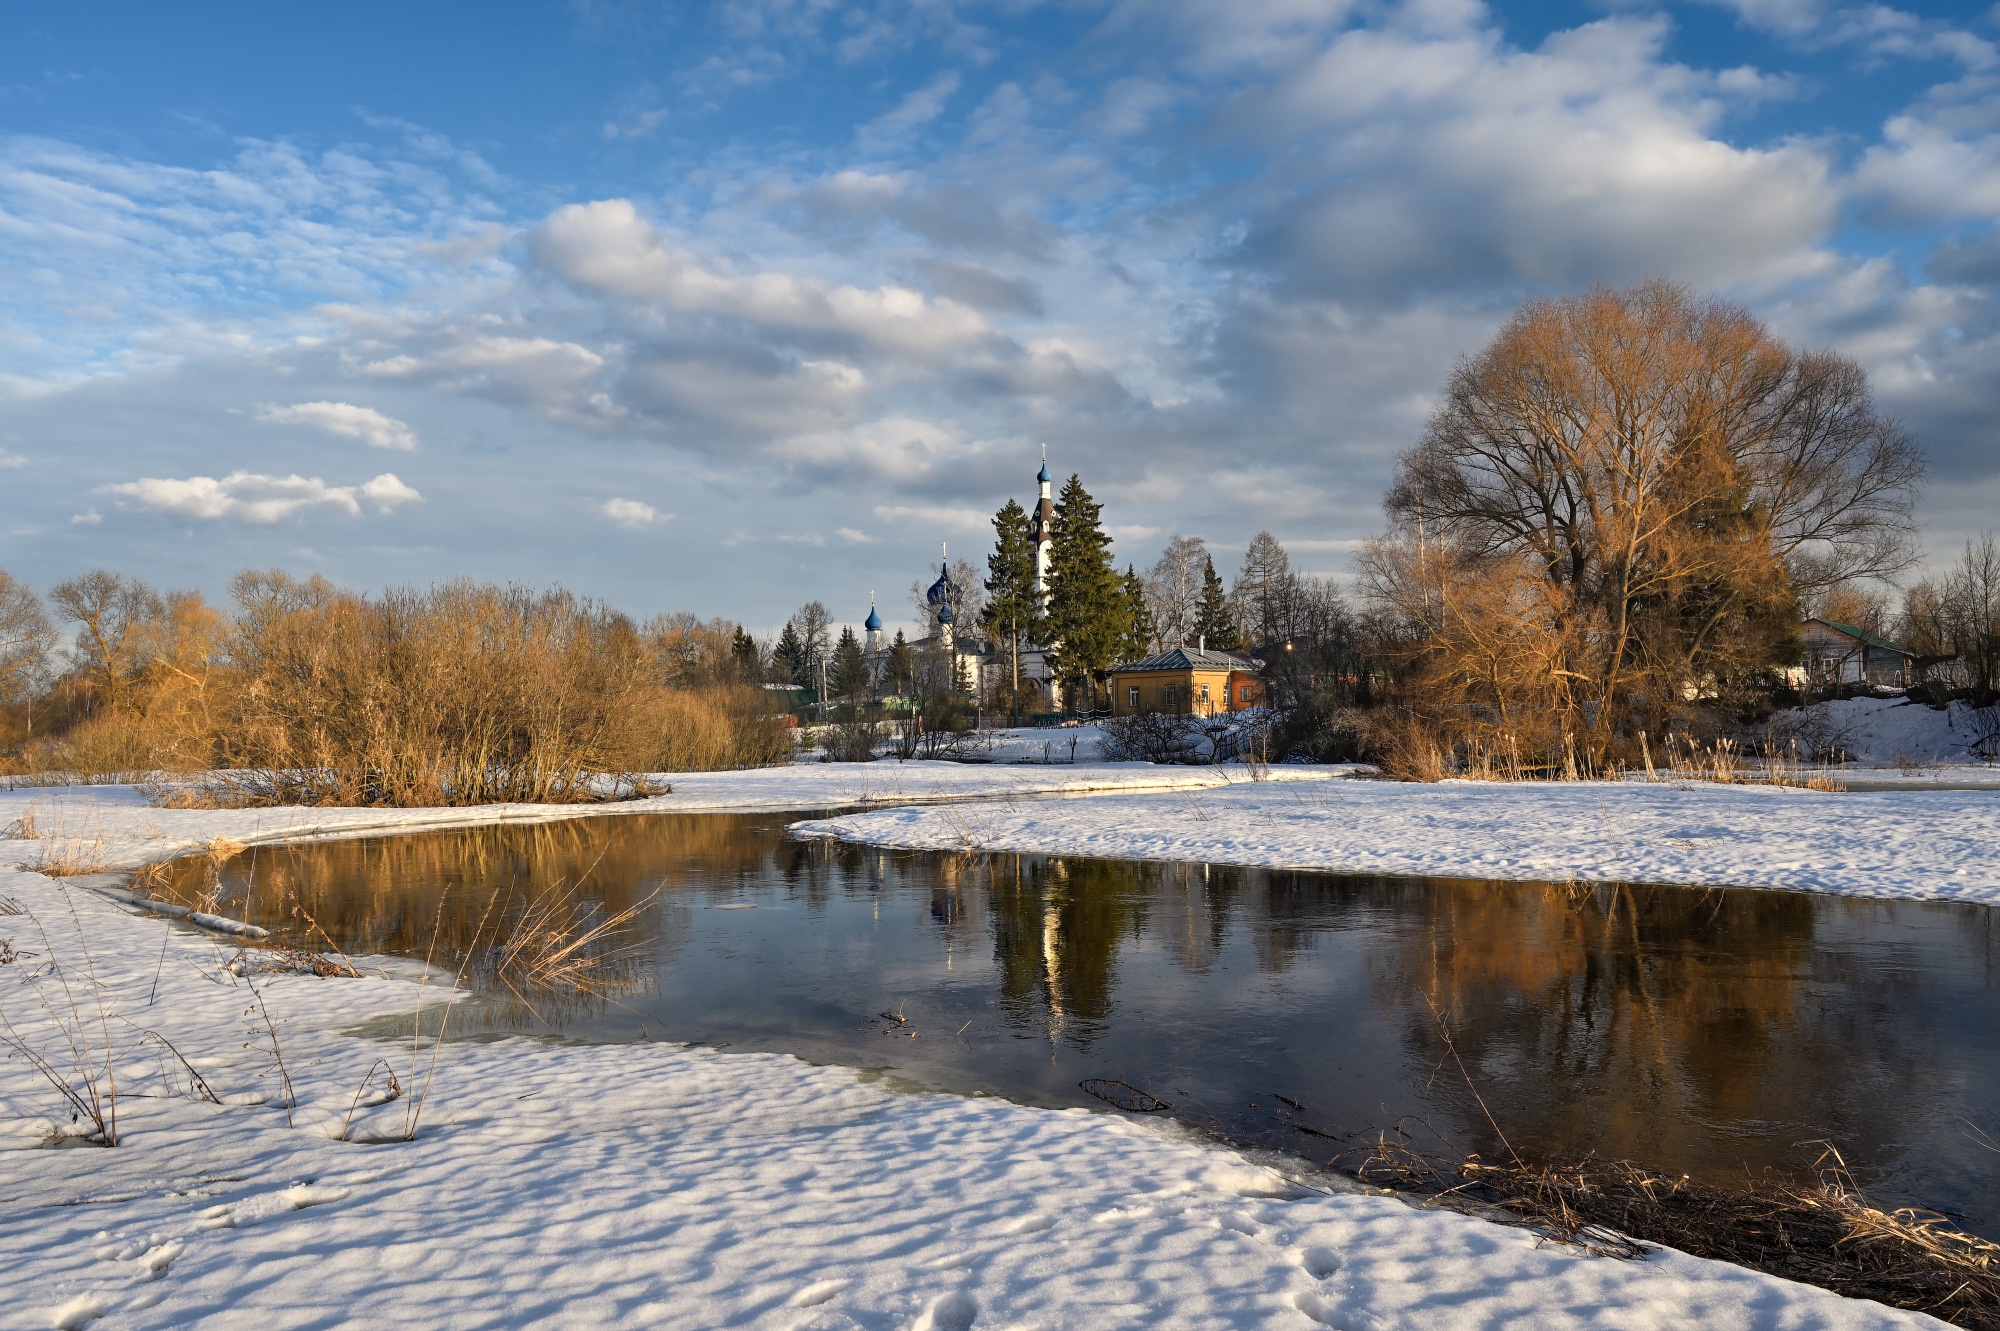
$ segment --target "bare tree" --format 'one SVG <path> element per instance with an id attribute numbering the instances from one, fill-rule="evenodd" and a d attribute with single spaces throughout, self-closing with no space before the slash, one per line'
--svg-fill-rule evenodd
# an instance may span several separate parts
<path id="1" fill-rule="evenodd" d="M 788 621 L 798 636 L 800 647 L 800 668 L 802 675 L 796 682 L 814 689 L 819 688 L 821 665 L 828 660 L 831 646 L 830 630 L 831 616 L 823 602 L 813 600 L 800 607 Z"/>
<path id="2" fill-rule="evenodd" d="M 2000 542 L 1990 530 L 1975 541 L 1968 541 L 1957 565 L 1941 577 L 1922 581 L 1907 589 L 1898 628 L 1906 647 L 1933 661 L 1925 673 L 1932 680 L 1975 689 L 1985 696 L 2000 690 Z"/>
<path id="3" fill-rule="evenodd" d="M 1540 626 L 1551 702 L 1601 757 L 1629 700 L 1643 697 L 1655 706 L 1771 665 L 1787 638 L 1793 597 L 1850 580 L 1889 575 L 1910 562 L 1913 498 L 1924 467 L 1915 441 L 1875 412 L 1860 368 L 1830 353 L 1794 353 L 1745 311 L 1668 282 L 1526 304 L 1485 351 L 1457 366 L 1422 441 L 1402 458 L 1386 507 L 1413 559 L 1377 547 L 1364 561 L 1377 571 L 1425 567 L 1424 576 L 1370 576 L 1377 593 L 1402 586 L 1430 598 L 1421 618 L 1507 611 Z M 1508 594 L 1459 598 L 1452 612 L 1429 573 L 1450 574 Z M 1527 601 L 1521 570 L 1539 581 Z"/>
<path id="4" fill-rule="evenodd" d="M 48 598 L 59 616 L 80 626 L 73 652 L 76 666 L 93 682 L 106 708 L 117 711 L 127 704 L 131 677 L 141 661 L 142 626 L 164 614 L 166 606 L 157 593 L 143 581 L 101 569 L 55 584 Z"/>
<path id="5" fill-rule="evenodd" d="M 1247 545 L 1244 561 L 1230 592 L 1235 619 L 1254 645 L 1281 642 L 1291 635 L 1295 581 L 1288 553 L 1271 532 L 1261 530 Z"/>
<path id="6" fill-rule="evenodd" d="M 738 624 L 720 617 L 704 621 L 687 611 L 655 615 L 642 629 L 642 637 L 660 665 L 664 681 L 679 687 L 696 687 L 732 680 L 742 673 L 736 656 Z"/>
<path id="7" fill-rule="evenodd" d="M 0 569 L 0 703 L 24 700 L 33 689 L 46 658 L 57 642 L 57 635 L 42 603 L 29 586 Z"/>
<path id="8" fill-rule="evenodd" d="M 1187 642 L 1194 637 L 1201 608 L 1205 567 L 1209 554 L 1202 537 L 1177 535 L 1173 536 L 1146 578 L 1145 589 L 1161 650 Z"/>

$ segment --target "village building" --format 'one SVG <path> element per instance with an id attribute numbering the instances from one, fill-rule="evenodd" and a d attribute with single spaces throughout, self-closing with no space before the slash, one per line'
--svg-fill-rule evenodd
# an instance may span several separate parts
<path id="1" fill-rule="evenodd" d="M 1860 627 L 1817 618 L 1807 619 L 1801 627 L 1802 660 L 1789 674 L 1794 684 L 1836 685 L 1859 684 L 1901 689 L 1914 683 L 1915 652 Z"/>
<path id="2" fill-rule="evenodd" d="M 1114 665 L 1109 672 L 1114 716 L 1126 716 L 1157 712 L 1207 715 L 1261 706 L 1264 699 L 1264 688 L 1253 659 L 1234 653 L 1182 645 L 1143 659 Z"/>

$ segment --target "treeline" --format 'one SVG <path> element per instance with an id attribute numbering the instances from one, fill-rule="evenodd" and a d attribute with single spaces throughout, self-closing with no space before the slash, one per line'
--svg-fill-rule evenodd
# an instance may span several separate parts
<path id="1" fill-rule="evenodd" d="M 746 677 L 730 626 L 665 615 L 642 625 L 596 602 L 556 589 L 541 592 L 460 581 L 367 597 L 315 577 L 246 570 L 232 579 L 228 606 L 211 605 L 198 591 L 160 593 L 140 580 L 102 569 L 55 585 L 44 599 L 0 571 L 0 701 L 6 704 L 0 763 L 10 773 L 120 773 L 216 771 L 242 796 L 292 801 L 394 805 L 587 800 L 630 791 L 639 773 L 748 767 L 789 758 L 785 719 L 768 715 L 763 690 Z M 64 648 L 58 625 L 74 632 Z"/>

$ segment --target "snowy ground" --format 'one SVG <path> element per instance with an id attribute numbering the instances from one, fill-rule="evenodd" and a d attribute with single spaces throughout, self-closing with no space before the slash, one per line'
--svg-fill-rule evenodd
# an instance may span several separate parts
<path id="1" fill-rule="evenodd" d="M 0 917 L 20 959 L 0 968 L 0 1008 L 24 1042 L 75 1072 L 60 1029 L 115 1050 L 117 1148 L 30 1149 L 69 1123 L 56 1093 L 16 1056 L 0 1062 L 0 1317 L 7 1326 L 262 1328 L 343 1324 L 375 1327 L 1200 1328 L 1846 1328 L 1938 1325 L 1926 1319 L 1669 1251 L 1627 1264 L 1538 1245 L 1529 1234 L 1380 1197 L 1306 1190 L 1270 1168 L 1137 1120 L 906 1092 L 850 1070 L 665 1045 L 582 1047 L 524 1040 L 444 1045 L 414 1141 L 401 1141 L 431 1064 L 405 1042 L 338 1033 L 417 1006 L 410 979 L 237 978 L 223 968 L 229 949 L 188 929 L 130 916 L 73 883 L 3 868 L 0 891 L 27 912 Z M 348 1113 L 374 1062 L 391 1059 L 404 1096 Z M 297 1101 L 287 1125 L 284 1084 L 257 1001 L 268 1007 Z M 223 1103 L 208 1103 L 152 1032 L 171 1040 Z"/>
<path id="2" fill-rule="evenodd" d="M 1116 795 L 1094 800 L 888 809 L 793 825 L 795 832 L 901 848 L 975 849 L 1512 880 L 1611 880 L 1781 888 L 1875 897 L 1961 900 L 2000 905 L 2000 795 L 1986 791 L 1812 792 L 1778 787 L 1689 783 L 1405 783 L 1358 781 L 1304 786 L 1245 783 L 1211 791 Z"/>
<path id="3" fill-rule="evenodd" d="M 1884 773 L 1865 769 L 1888 769 L 1888 775 L 1923 781 L 1986 781 L 2000 786 L 2000 764 L 1975 752 L 1991 721 L 1961 701 L 1941 710 L 1900 698 L 1855 698 L 1779 713 L 1771 724 L 1775 734 L 1797 733 L 1803 750 L 1837 746 L 1854 755 L 1846 770 L 1851 777 L 1877 779 Z"/>
<path id="4" fill-rule="evenodd" d="M 219 836 L 247 845 L 377 835 L 434 828 L 544 821 L 599 814 L 804 809 L 973 798 L 1013 800 L 1124 790 L 1201 789 L 1249 780 L 1243 768 L 1155 766 L 1143 763 L 1034 765 L 880 761 L 868 764 L 809 763 L 743 771 L 657 775 L 673 787 L 669 795 L 608 805 L 495 805 L 464 809 L 286 808 L 213 811 L 152 808 L 138 789 L 128 786 L 56 786 L 0 791 L 0 833 L 25 818 L 31 820 L 37 837 L 64 853 L 125 869 L 190 853 Z M 1337 780 L 1370 770 L 1353 766 L 1302 766 L 1277 769 L 1273 778 L 1289 782 Z M 10 844 L 0 839 L 0 857 Z"/>

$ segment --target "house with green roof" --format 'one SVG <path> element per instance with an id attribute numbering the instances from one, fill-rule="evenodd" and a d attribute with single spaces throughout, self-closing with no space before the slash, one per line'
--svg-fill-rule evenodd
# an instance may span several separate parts
<path id="1" fill-rule="evenodd" d="M 1822 686 L 1861 684 L 1892 688 L 1908 688 L 1914 680 L 1915 652 L 1861 627 L 1812 617 L 1802 624 L 1803 657 L 1797 670 L 1803 681 Z"/>

